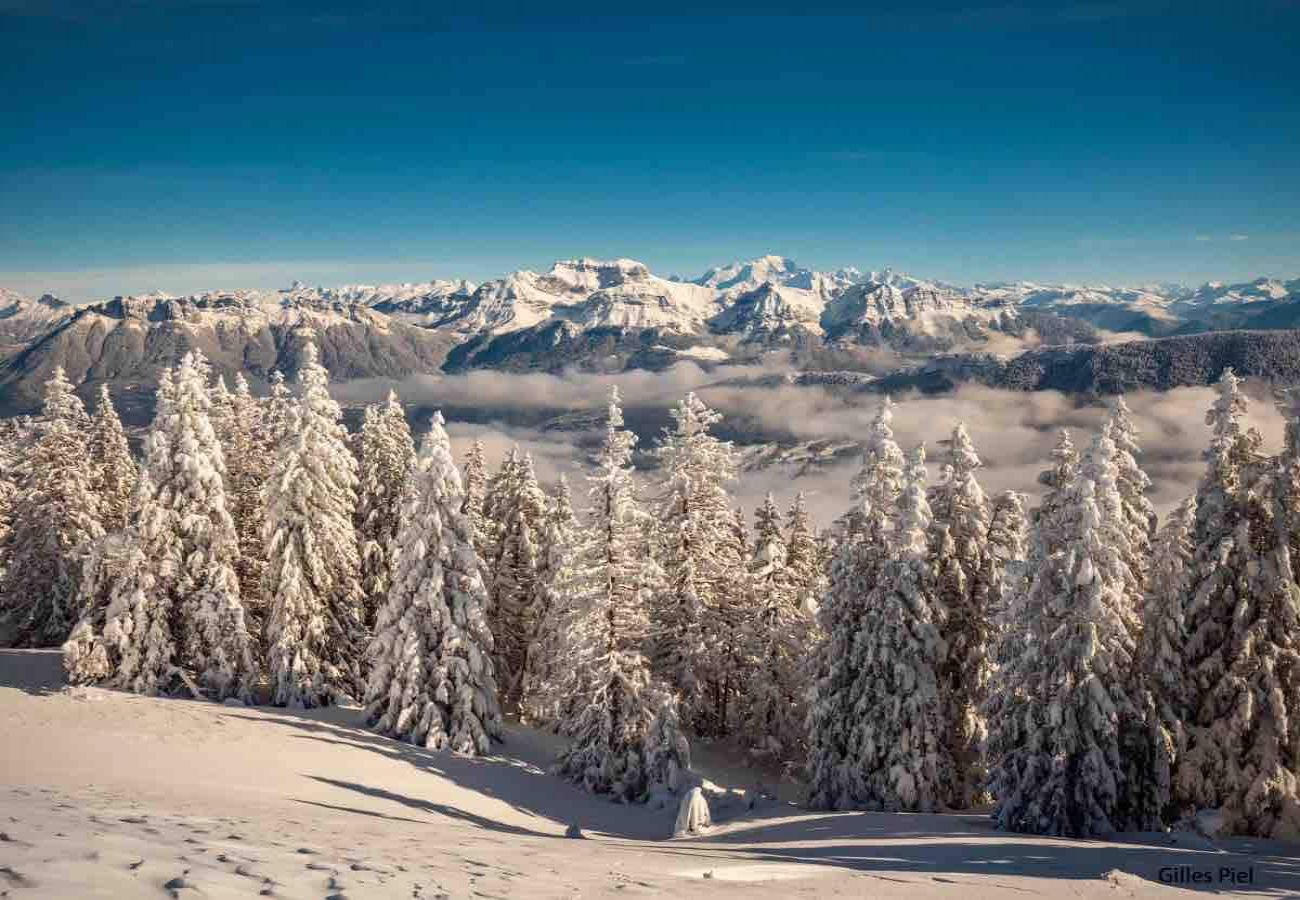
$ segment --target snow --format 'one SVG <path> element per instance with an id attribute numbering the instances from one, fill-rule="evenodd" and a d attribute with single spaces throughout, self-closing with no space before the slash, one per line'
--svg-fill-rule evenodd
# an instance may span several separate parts
<path id="1" fill-rule="evenodd" d="M 693 347 L 682 349 L 660 347 L 654 349 L 670 350 L 681 357 L 706 361 L 724 361 L 730 357 L 726 350 L 715 347 Z"/>
<path id="2" fill-rule="evenodd" d="M 331 880 L 348 896 L 404 898 L 471 895 L 547 897 L 645 895 L 765 898 L 828 896 L 981 898 L 1030 894 L 1084 897 L 1178 897 L 1183 891 L 1158 884 L 1159 867 L 1183 865 L 1216 873 L 1220 866 L 1255 869 L 1253 885 L 1213 885 L 1219 894 L 1300 892 L 1300 846 L 1257 840 L 1223 840 L 1210 847 L 1195 834 L 1139 835 L 1126 842 L 1047 839 L 995 832 L 984 815 L 821 814 L 780 804 L 722 822 L 705 836 L 669 840 L 676 809 L 652 810 L 611 804 L 543 773 L 557 739 L 514 725 L 496 757 L 469 759 L 398 744 L 361 728 L 361 710 L 351 707 L 300 712 L 143 697 L 91 688 L 64 688 L 56 651 L 0 651 L 0 770 L 6 774 L 0 792 L 0 886 L 14 896 L 100 898 L 161 897 L 169 880 L 182 877 L 196 889 L 180 896 L 253 897 L 272 878 L 276 897 L 324 897 Z M 708 778 L 740 787 L 725 766 Z M 575 824 L 588 840 L 564 839 Z"/>

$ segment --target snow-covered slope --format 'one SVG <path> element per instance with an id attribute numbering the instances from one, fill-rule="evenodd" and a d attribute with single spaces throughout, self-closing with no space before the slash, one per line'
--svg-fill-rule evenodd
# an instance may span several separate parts
<path id="1" fill-rule="evenodd" d="M 492 757 L 468 759 L 387 740 L 364 728 L 362 710 L 348 707 L 308 711 L 243 707 L 64 686 L 56 651 L 0 651 L 0 811 L 0 893 L 16 898 L 244 898 L 626 897 L 797 898 L 864 895 L 892 900 L 1056 896 L 1065 891 L 1079 899 L 1203 897 L 1158 883 L 1162 867 L 1252 870 L 1250 885 L 1214 884 L 1217 896 L 1294 895 L 1300 888 L 1295 846 L 1262 840 L 1207 841 L 1194 835 L 1136 835 L 1121 841 L 1046 838 L 991 831 L 987 814 L 813 813 L 774 799 L 746 808 L 758 785 L 768 794 L 795 796 L 797 786 L 741 765 L 720 749 L 701 744 L 691 753 L 698 772 L 736 801 L 714 806 L 715 827 L 700 837 L 669 839 L 675 810 L 612 804 L 545 773 L 559 746 L 552 735 L 513 725 Z"/>

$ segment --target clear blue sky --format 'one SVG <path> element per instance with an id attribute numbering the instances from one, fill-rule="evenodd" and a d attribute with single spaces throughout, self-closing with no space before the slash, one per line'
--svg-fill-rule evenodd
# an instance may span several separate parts
<path id="1" fill-rule="evenodd" d="M 322 283 L 463 276 L 479 279 L 573 255 L 634 256 L 661 271 L 695 275 L 709 264 L 776 251 L 811 266 L 889 267 L 962 282 L 1012 277 L 1123 282 L 1300 275 L 1300 4 L 1283 0 L 1196 2 L 939 3 L 782 7 L 644 4 L 642 13 L 621 2 L 453 16 L 436 3 L 274 3 L 255 0 L 0 0 L 0 284 L 85 298 L 149 289 L 282 285 L 295 275 Z"/>

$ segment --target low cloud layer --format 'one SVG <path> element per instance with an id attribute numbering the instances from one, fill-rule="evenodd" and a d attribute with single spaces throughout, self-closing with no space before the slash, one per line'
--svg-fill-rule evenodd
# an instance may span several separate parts
<path id="1" fill-rule="evenodd" d="M 515 444 L 532 453 L 540 476 L 548 481 L 567 473 L 579 502 L 590 451 L 599 434 L 599 417 L 611 385 L 619 385 L 631 421 L 642 433 L 642 448 L 649 448 L 667 419 L 665 411 L 690 389 L 724 415 L 724 432 L 741 443 L 775 442 L 788 448 L 815 441 L 840 446 L 863 438 L 881 400 L 876 394 L 789 385 L 759 386 L 735 382 L 736 376 L 760 376 L 765 369 L 733 367 L 708 372 L 690 364 L 659 373 L 639 371 L 614 375 L 568 374 L 508 374 L 482 370 L 454 376 L 420 376 L 395 386 L 408 406 L 446 408 L 455 451 L 461 455 L 474 439 L 484 439 L 493 466 Z M 980 479 L 989 495 L 1008 489 L 1037 494 L 1037 473 L 1046 467 L 1060 428 L 1069 429 L 1077 447 L 1084 451 L 1109 412 L 1104 404 L 1085 404 L 1057 392 L 1022 393 L 969 385 L 940 396 L 905 395 L 895 398 L 894 432 L 905 450 L 924 441 L 934 471 L 940 463 L 954 424 L 964 422 L 985 463 Z M 1203 470 L 1201 455 L 1211 436 L 1203 418 L 1215 395 L 1211 388 L 1184 388 L 1162 393 L 1145 391 L 1126 397 L 1141 435 L 1143 465 L 1153 481 L 1152 500 L 1163 513 L 1193 490 Z M 785 505 L 802 489 L 822 526 L 843 511 L 849 501 L 849 481 L 857 464 L 851 454 L 841 454 L 837 462 L 816 467 L 780 463 L 744 472 L 734 491 L 738 502 L 751 511 L 769 490 Z M 1261 390 L 1251 405 L 1248 424 L 1260 431 L 1270 452 L 1281 446 L 1283 420 Z M 338 386 L 339 399 L 350 403 L 373 402 L 394 386 L 390 382 L 356 382 Z"/>

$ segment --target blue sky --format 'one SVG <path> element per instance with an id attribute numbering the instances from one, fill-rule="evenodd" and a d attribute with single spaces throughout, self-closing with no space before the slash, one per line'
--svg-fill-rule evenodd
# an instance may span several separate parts
<path id="1" fill-rule="evenodd" d="M 892 267 L 960 282 L 1006 278 L 1125 282 L 1300 275 L 1300 5 L 1284 0 L 1242 0 L 1238 3 L 866 4 L 725 7 L 613 4 L 448 15 L 435 4 L 271 3 L 258 0 L 0 0 L 0 285 L 85 299 L 122 292 L 283 285 L 295 277 L 324 283 L 491 276 L 576 255 L 637 257 L 659 271 L 694 275 L 711 264 L 776 251 L 812 267 Z"/>

